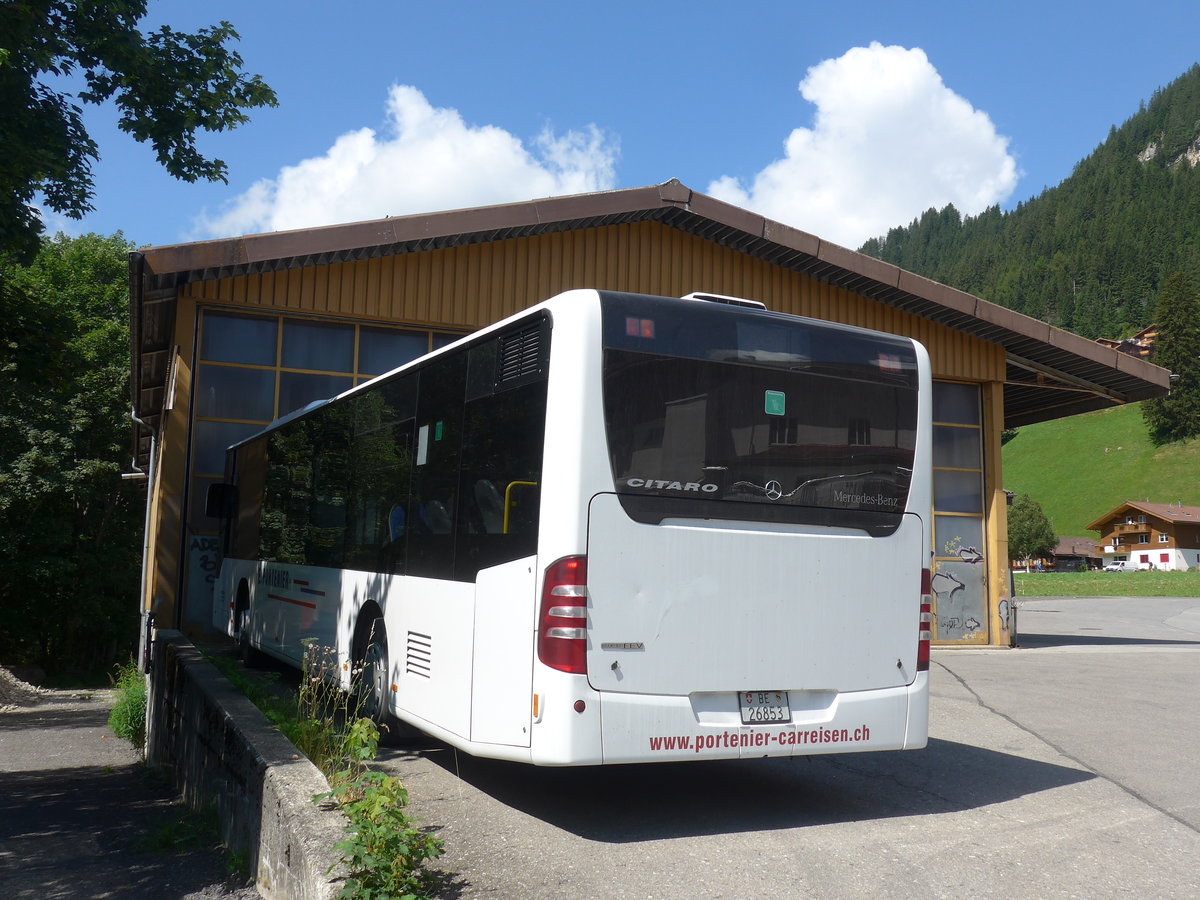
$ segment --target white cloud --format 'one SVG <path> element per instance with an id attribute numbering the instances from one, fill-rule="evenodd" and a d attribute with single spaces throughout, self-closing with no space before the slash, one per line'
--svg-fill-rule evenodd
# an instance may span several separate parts
<path id="1" fill-rule="evenodd" d="M 203 213 L 196 221 L 198 232 L 213 237 L 307 227 L 431 211 L 476 206 L 613 188 L 618 145 L 595 126 L 557 136 L 547 127 L 526 149 L 521 140 L 499 127 L 467 125 L 455 109 L 434 108 L 417 88 L 394 84 L 386 101 L 387 121 L 382 135 L 367 127 L 341 135 L 324 155 L 284 167 L 275 178 L 262 180 L 228 203 L 215 217 Z"/>
<path id="2" fill-rule="evenodd" d="M 53 236 L 61 233 L 71 238 L 77 238 L 86 232 L 80 220 L 67 217 L 50 209 L 36 201 L 42 199 L 39 194 L 32 205 L 36 213 L 41 220 L 44 236 Z"/>
<path id="3" fill-rule="evenodd" d="M 757 173 L 749 186 L 727 175 L 710 183 L 709 194 L 849 247 L 858 247 L 865 239 L 884 235 L 889 228 L 906 224 L 927 209 L 952 203 L 964 215 L 974 215 L 1010 196 L 1020 175 L 1006 138 L 998 135 L 990 118 L 947 87 L 922 50 L 873 43 L 812 67 L 798 87 L 803 97 L 817 107 L 813 128 L 796 127 L 785 141 L 785 155 Z"/>

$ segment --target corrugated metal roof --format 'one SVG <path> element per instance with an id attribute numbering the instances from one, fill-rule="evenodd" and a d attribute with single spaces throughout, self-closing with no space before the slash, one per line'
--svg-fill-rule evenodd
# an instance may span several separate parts
<path id="1" fill-rule="evenodd" d="M 1009 356 L 1004 405 L 1006 426 L 1017 426 L 1166 394 L 1170 375 L 1161 368 L 999 306 L 700 193 L 674 180 L 654 186 L 589 194 L 151 248 L 130 255 L 134 406 L 151 425 L 161 411 L 177 287 L 182 283 L 343 262 L 633 222 L 654 221 L 1000 345 Z"/>

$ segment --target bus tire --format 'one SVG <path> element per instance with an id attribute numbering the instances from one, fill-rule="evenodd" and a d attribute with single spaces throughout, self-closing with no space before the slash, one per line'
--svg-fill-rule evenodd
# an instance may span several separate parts
<path id="1" fill-rule="evenodd" d="M 238 645 L 238 654 L 245 668 L 261 668 L 268 662 L 268 656 L 253 646 L 250 639 L 250 624 L 249 591 L 248 584 L 243 579 L 238 588 L 234 614 Z"/>
<path id="2" fill-rule="evenodd" d="M 360 713 L 371 720 L 378 726 L 380 744 L 386 746 L 397 746 L 409 743 L 419 732 L 396 717 L 388 708 L 391 691 L 389 675 L 390 668 L 386 628 L 382 617 L 374 617 L 366 625 L 366 632 L 359 643 L 361 654 L 358 666 Z"/>
<path id="3" fill-rule="evenodd" d="M 240 630 L 238 647 L 240 659 L 245 667 L 251 669 L 259 669 L 265 667 L 268 663 L 270 658 L 251 644 L 249 637 L 249 629 L 245 627 Z"/>

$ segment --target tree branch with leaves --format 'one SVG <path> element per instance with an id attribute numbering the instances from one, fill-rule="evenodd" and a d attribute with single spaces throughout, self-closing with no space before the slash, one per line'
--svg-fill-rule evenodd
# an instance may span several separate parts
<path id="1" fill-rule="evenodd" d="M 164 26 L 147 34 L 138 29 L 148 7 L 144 0 L 9 0 L 0 4 L 0 256 L 27 264 L 36 255 L 43 226 L 37 203 L 70 218 L 80 219 L 93 209 L 92 163 L 99 159 L 99 148 L 85 127 L 80 103 L 98 105 L 113 102 L 120 112 L 118 127 L 139 142 L 149 142 L 165 171 L 184 181 L 226 181 L 228 167 L 223 160 L 205 157 L 196 146 L 198 133 L 226 131 L 248 121 L 247 109 L 278 105 L 274 91 L 258 76 L 244 73 L 242 57 L 228 46 L 239 37 L 228 21 L 187 34 Z M 83 83 L 75 95 L 63 88 L 73 78 Z"/>

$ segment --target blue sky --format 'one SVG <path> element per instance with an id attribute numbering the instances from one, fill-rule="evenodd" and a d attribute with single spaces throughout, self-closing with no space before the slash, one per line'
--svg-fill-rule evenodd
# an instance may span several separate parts
<path id="1" fill-rule="evenodd" d="M 87 108 L 87 120 L 103 156 L 95 168 L 97 210 L 80 224 L 47 214 L 50 230 L 122 232 L 144 246 L 661 182 L 672 178 L 850 247 L 948 201 L 971 214 L 994 202 L 1008 209 L 1060 181 L 1144 101 L 1200 60 L 1200 13 L 1193 3 L 1168 0 L 1148 8 L 1107 2 L 911 3 L 658 2 L 414 3 L 401 0 L 320 3 L 303 0 L 151 0 L 148 22 L 191 30 L 226 18 L 239 31 L 246 70 L 261 74 L 279 95 L 280 108 L 255 111 L 247 126 L 202 140 L 202 148 L 230 163 L 230 184 L 183 184 L 164 175 L 148 149 L 115 130 L 112 110 Z"/>

